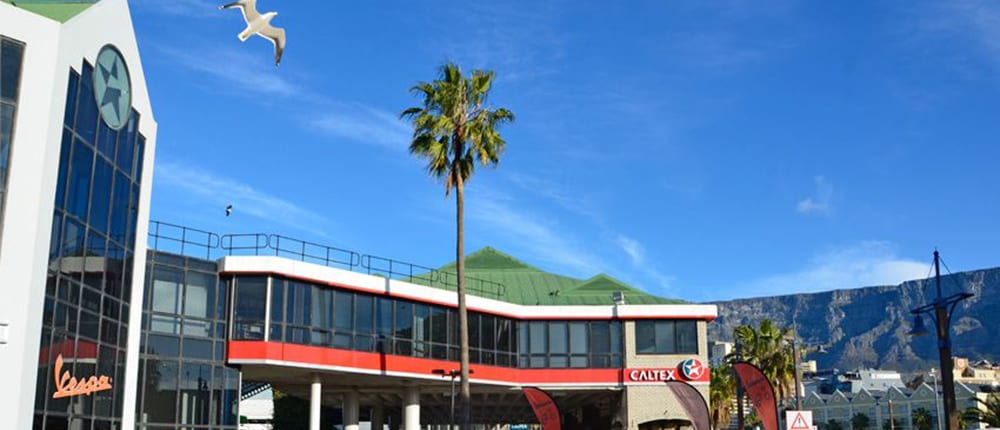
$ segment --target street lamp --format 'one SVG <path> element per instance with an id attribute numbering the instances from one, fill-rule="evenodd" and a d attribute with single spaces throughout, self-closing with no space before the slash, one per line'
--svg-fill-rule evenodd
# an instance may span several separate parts
<path id="1" fill-rule="evenodd" d="M 915 336 L 921 336 L 929 334 L 920 314 L 930 314 L 935 323 L 938 343 L 939 357 L 942 379 L 943 400 L 945 412 L 948 417 L 946 430 L 958 430 L 958 418 L 954 387 L 953 362 L 952 364 L 950 335 L 951 319 L 954 310 L 959 302 L 974 296 L 974 294 L 965 292 L 959 293 L 946 297 L 942 297 L 939 261 L 939 252 L 934 250 L 934 265 L 937 296 L 933 303 L 911 309 L 911 314 L 915 315 L 913 327 L 909 334 Z"/>
<path id="2" fill-rule="evenodd" d="M 440 375 L 443 377 L 450 377 L 450 413 L 449 430 L 454 430 L 455 426 L 455 382 L 457 377 L 461 376 L 461 369 L 455 369 L 448 370 L 442 369 L 433 369 L 431 373 Z M 470 375 L 474 373 L 474 369 L 469 369 L 469 373 Z"/>

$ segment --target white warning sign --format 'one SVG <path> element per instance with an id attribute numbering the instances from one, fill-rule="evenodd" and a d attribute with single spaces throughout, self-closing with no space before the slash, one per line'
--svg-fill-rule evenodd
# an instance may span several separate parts
<path id="1" fill-rule="evenodd" d="M 812 411 L 806 410 L 788 410 L 786 413 L 786 430 L 812 430 L 813 426 L 812 415 Z"/>

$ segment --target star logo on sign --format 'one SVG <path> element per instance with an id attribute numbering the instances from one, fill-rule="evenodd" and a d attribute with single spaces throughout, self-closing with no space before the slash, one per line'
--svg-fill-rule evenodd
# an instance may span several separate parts
<path id="1" fill-rule="evenodd" d="M 689 359 L 682 363 L 682 369 L 683 373 L 687 378 L 692 380 L 697 379 L 701 377 L 704 370 L 704 366 L 699 360 L 693 359 Z"/>
<path id="2" fill-rule="evenodd" d="M 124 126 L 130 114 L 131 104 L 129 73 L 119 52 L 111 47 L 107 46 L 100 51 L 97 60 L 93 78 L 95 99 L 102 117 L 107 125 L 114 130 L 118 130 Z"/>

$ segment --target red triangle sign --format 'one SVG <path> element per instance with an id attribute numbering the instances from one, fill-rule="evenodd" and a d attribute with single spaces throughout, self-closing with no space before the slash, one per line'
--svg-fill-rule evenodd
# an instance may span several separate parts
<path id="1" fill-rule="evenodd" d="M 795 416 L 790 427 L 790 430 L 811 430 L 810 426 L 807 423 L 801 412 L 797 412 Z"/>

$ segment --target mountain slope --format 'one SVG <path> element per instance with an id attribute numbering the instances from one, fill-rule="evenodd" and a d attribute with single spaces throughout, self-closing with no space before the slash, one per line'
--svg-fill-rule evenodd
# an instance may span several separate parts
<path id="1" fill-rule="evenodd" d="M 815 293 L 743 299 L 714 303 L 719 306 L 719 317 L 709 328 L 709 340 L 732 341 L 732 332 L 736 326 L 749 323 L 755 325 L 765 318 L 784 325 L 796 324 L 801 337 L 807 341 L 822 342 L 828 345 L 828 354 L 812 353 L 808 358 L 816 360 L 821 368 L 851 369 L 861 367 L 872 367 L 908 370 L 937 364 L 937 343 L 932 319 L 925 315 L 925 323 L 933 335 L 924 337 L 907 336 L 914 321 L 909 309 L 931 302 L 937 296 L 933 280 L 907 281 L 897 286 L 880 286 Z M 959 273 L 942 277 L 942 290 L 945 297 L 963 290 L 976 295 L 960 303 L 954 312 L 952 337 L 953 355 L 994 361 L 1000 358 L 1000 267 Z"/>

